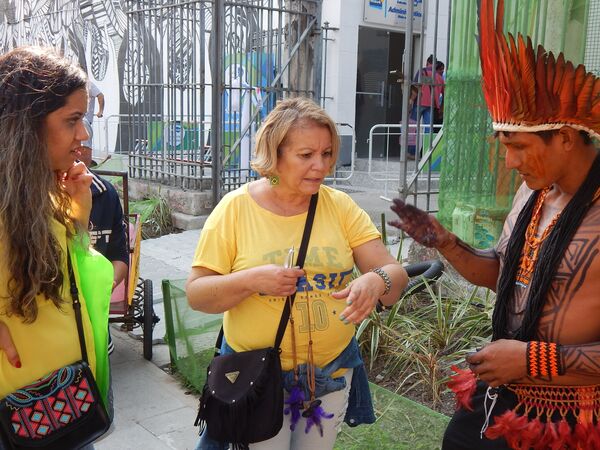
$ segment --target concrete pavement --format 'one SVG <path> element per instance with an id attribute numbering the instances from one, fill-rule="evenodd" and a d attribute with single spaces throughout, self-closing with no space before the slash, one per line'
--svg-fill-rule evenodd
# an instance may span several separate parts
<path id="1" fill-rule="evenodd" d="M 188 395 L 179 381 L 142 357 L 142 346 L 141 341 L 133 339 L 125 333 L 112 328 L 111 332 L 115 346 L 115 351 L 111 356 L 113 379 L 115 418 L 112 429 L 109 434 L 95 444 L 96 450 L 161 450 L 174 449 L 181 450 L 194 448 L 197 438 L 197 432 L 193 424 L 195 418 L 197 403 L 196 395 Z"/>
<path id="2" fill-rule="evenodd" d="M 140 330 L 129 333 L 121 331 L 118 324 L 111 324 L 111 333 L 116 348 L 111 357 L 114 396 L 115 418 L 113 428 L 108 435 L 96 444 L 97 450 L 159 450 L 168 449 L 185 450 L 194 448 L 197 440 L 197 428 L 193 426 L 198 404 L 197 396 L 188 392 L 179 380 L 167 373 L 170 360 L 168 348 L 164 341 L 165 331 L 164 310 L 162 301 L 161 280 L 185 278 L 189 272 L 195 246 L 199 236 L 199 229 L 141 242 L 140 275 L 153 280 L 155 313 L 162 319 L 155 327 L 153 334 L 153 362 L 146 361 L 142 355 L 142 342 L 138 338 Z"/>

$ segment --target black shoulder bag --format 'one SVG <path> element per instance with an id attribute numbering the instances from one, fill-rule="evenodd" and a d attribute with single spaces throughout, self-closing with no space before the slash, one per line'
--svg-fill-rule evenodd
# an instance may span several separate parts
<path id="1" fill-rule="evenodd" d="M 223 355 L 219 355 L 223 334 L 222 327 L 216 344 L 217 351 L 207 370 L 207 380 L 204 386 L 195 425 L 207 428 L 208 436 L 217 441 L 232 444 L 233 448 L 247 448 L 248 444 L 267 440 L 277 435 L 283 425 L 283 396 L 282 373 L 279 348 L 289 319 L 290 309 L 295 297 L 295 293 L 285 303 L 273 347 Z M 314 194 L 311 199 L 296 266 L 303 267 L 319 194 Z"/>
<path id="2" fill-rule="evenodd" d="M 82 356 L 82 360 L 62 367 L 34 382 L 17 390 L 0 400 L 0 448 L 10 450 L 40 449 L 47 450 L 71 450 L 78 449 L 94 441 L 109 429 L 110 422 L 93 375 L 88 363 L 81 313 L 81 307 L 69 253 L 67 258 L 72 298 Z"/>

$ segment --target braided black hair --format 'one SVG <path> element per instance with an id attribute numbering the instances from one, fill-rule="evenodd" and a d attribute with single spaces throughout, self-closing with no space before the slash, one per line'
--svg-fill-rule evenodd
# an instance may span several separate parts
<path id="1" fill-rule="evenodd" d="M 597 155 L 583 183 L 573 197 L 565 207 L 555 225 L 542 245 L 531 281 L 523 319 L 519 328 L 512 337 L 508 331 L 508 318 L 518 269 L 525 240 L 525 233 L 531 219 L 534 207 L 540 191 L 534 192 L 529 199 L 519 215 L 507 246 L 504 265 L 498 286 L 497 296 L 492 318 L 493 334 L 493 340 L 504 338 L 511 338 L 523 341 L 536 340 L 537 328 L 553 278 L 568 246 L 591 206 L 596 192 L 600 186 L 600 156 Z"/>

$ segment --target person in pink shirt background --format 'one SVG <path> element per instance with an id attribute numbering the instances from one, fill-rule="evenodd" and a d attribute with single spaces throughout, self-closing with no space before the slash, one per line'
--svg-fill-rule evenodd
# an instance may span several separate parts
<path id="1" fill-rule="evenodd" d="M 436 62 L 436 70 L 433 70 L 433 55 L 430 55 L 427 60 L 426 65 L 416 73 L 413 79 L 413 86 L 409 103 L 411 110 L 409 118 L 411 124 L 417 124 L 418 129 L 420 124 L 429 125 L 436 123 L 435 117 L 441 117 L 442 100 L 444 91 L 444 80 L 443 75 L 444 65 L 439 61 Z M 415 130 L 411 130 L 411 136 L 409 136 L 409 147 L 407 153 L 407 159 L 415 159 L 416 145 L 411 142 L 416 140 L 416 134 Z M 423 133 L 429 133 L 429 127 L 427 126 L 421 129 Z"/>

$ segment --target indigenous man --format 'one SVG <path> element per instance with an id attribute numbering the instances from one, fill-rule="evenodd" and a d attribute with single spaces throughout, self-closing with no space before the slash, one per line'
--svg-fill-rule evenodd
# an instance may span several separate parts
<path id="1" fill-rule="evenodd" d="M 600 137 L 600 79 L 585 71 L 581 65 L 576 68 L 560 54 L 557 59 L 540 46 L 534 51 L 529 39 L 505 37 L 502 30 L 503 0 L 498 0 L 497 19 L 494 25 L 493 0 L 482 0 L 480 8 L 480 47 L 484 94 L 497 136 L 506 148 L 506 167 L 517 170 L 524 182 L 518 191 L 496 248 L 488 251 L 475 250 L 444 228 L 435 218 L 397 199 L 392 207 L 400 219 L 391 223 L 424 245 L 436 248 L 469 282 L 496 290 L 497 296 L 493 317 L 493 338 L 491 343 L 467 357 L 470 371 L 460 371 L 451 384 L 463 408 L 455 413 L 446 431 L 443 449 L 565 448 L 600 449 L 600 239 L 600 159 L 591 139 Z"/>

